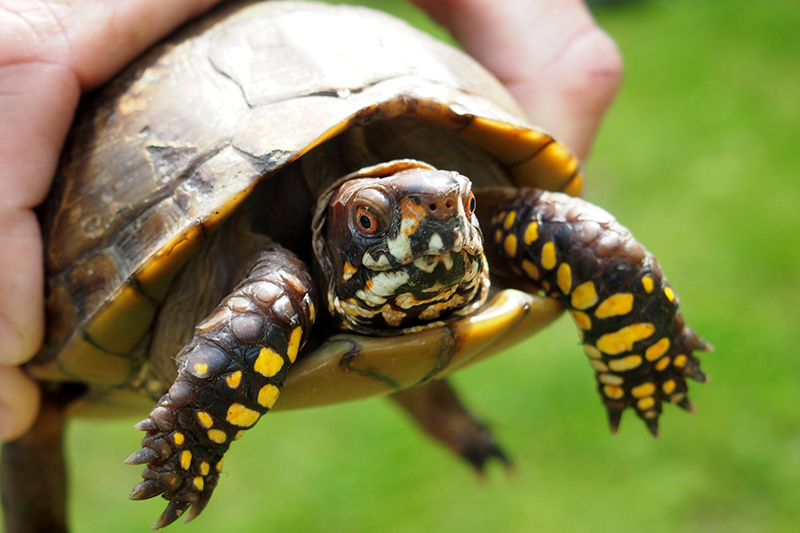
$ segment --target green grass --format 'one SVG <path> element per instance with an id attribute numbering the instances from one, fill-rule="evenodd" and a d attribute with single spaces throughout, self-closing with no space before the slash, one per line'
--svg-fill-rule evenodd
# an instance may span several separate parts
<path id="1" fill-rule="evenodd" d="M 669 406 L 662 418 L 662 438 L 655 442 L 629 412 L 618 436 L 611 437 L 572 325 L 563 320 L 513 352 L 462 372 L 455 380 L 471 405 L 489 420 L 516 462 L 512 477 L 495 466 L 482 484 L 456 459 L 424 439 L 388 402 L 378 400 L 301 412 L 271 415 L 228 453 L 225 474 L 209 508 L 191 526 L 173 526 L 175 531 L 357 532 L 452 531 L 468 532 L 633 531 L 761 532 L 796 531 L 800 523 L 800 359 L 797 355 L 800 290 L 800 62 L 796 1 L 645 1 L 598 11 L 598 19 L 618 41 L 627 61 L 625 85 L 603 128 L 587 171 L 587 198 L 609 209 L 658 255 L 681 298 L 685 316 L 718 350 L 702 359 L 712 383 L 691 388 L 699 412 L 693 417 Z M 140 471 L 120 463 L 136 447 L 140 435 L 131 429 L 132 420 L 108 421 L 73 421 L 66 440 L 71 463 L 72 517 L 76 532 L 145 531 L 161 511 L 164 502 L 129 503 L 125 497 Z M 410 12 L 402 4 L 391 2 L 392 9 Z"/>

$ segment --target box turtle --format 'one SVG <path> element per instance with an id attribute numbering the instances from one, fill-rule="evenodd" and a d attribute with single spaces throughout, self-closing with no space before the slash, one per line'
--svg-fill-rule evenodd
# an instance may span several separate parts
<path id="1" fill-rule="evenodd" d="M 31 434 L 3 448 L 3 495 L 8 531 L 66 531 L 60 433 L 67 414 L 113 415 L 152 408 L 137 428 L 147 433 L 127 463 L 147 465 L 130 498 L 137 500 L 162 495 L 169 503 L 154 528 L 201 513 L 217 484 L 227 448 L 272 408 L 296 408 L 389 394 L 430 434 L 480 469 L 489 458 L 506 459 L 487 428 L 463 407 L 445 379 L 450 373 L 499 351 L 545 326 L 566 308 L 574 319 L 614 432 L 625 409 L 630 406 L 654 434 L 665 401 L 691 410 L 685 378 L 706 381 L 693 351 L 711 349 L 682 321 L 677 298 L 655 259 L 609 213 L 578 198 L 583 183 L 576 159 L 551 137 L 531 126 L 499 82 L 466 55 L 384 14 L 362 8 L 295 3 L 272 2 L 226 5 L 154 48 L 104 88 L 84 99 L 67 143 L 53 189 L 41 211 L 46 256 L 48 328 L 44 347 L 26 369 L 44 385 L 44 408 Z"/>

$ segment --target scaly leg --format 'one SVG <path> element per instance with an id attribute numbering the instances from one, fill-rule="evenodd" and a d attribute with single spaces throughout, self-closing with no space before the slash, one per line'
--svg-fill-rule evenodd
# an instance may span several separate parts
<path id="1" fill-rule="evenodd" d="M 417 422 L 424 431 L 459 455 L 473 466 L 479 473 L 483 471 L 486 462 L 493 457 L 509 465 L 509 460 L 495 440 L 490 430 L 467 410 L 460 402 L 455 392 L 445 380 L 429 383 L 393 394 L 392 398 Z"/>
<path id="2" fill-rule="evenodd" d="M 678 309 L 678 299 L 655 259 L 607 212 L 580 199 L 534 189 L 488 189 L 478 194 L 478 204 L 491 223 L 484 227 L 488 248 L 498 261 L 519 278 L 532 282 L 566 305 L 580 330 L 584 350 L 596 374 L 600 395 L 608 411 L 612 432 L 617 431 L 622 411 L 631 405 L 654 435 L 658 436 L 658 420 L 664 400 L 691 411 L 693 407 L 687 396 L 686 377 L 705 383 L 707 377 L 700 369 L 694 350 L 709 351 L 713 348 L 686 325 Z"/>
<path id="3" fill-rule="evenodd" d="M 33 428 L 20 439 L 3 444 L 1 476 L 2 498 L 6 533 L 66 533 L 68 529 L 66 519 L 66 470 L 63 454 L 62 443 L 66 406 L 83 391 L 71 385 L 53 384 L 43 384 L 42 407 Z"/>
<path id="4" fill-rule="evenodd" d="M 196 327 L 194 339 L 179 354 L 179 376 L 146 419 L 136 426 L 148 434 L 142 439 L 142 448 L 127 459 L 128 464 L 147 464 L 142 475 L 145 480 L 132 489 L 131 499 L 140 500 L 162 494 L 170 503 L 154 526 L 156 530 L 173 522 L 191 506 L 186 522 L 200 513 L 206 505 L 219 478 L 223 456 L 232 441 L 237 439 L 273 406 L 285 381 L 287 372 L 307 339 L 315 317 L 316 292 L 306 266 L 285 250 L 276 247 L 261 253 L 245 278 L 211 315 Z"/>

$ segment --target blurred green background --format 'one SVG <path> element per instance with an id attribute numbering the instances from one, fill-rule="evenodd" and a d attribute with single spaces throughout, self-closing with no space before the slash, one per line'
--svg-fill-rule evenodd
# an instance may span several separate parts
<path id="1" fill-rule="evenodd" d="M 595 10 L 598 20 L 618 42 L 627 62 L 624 86 L 603 127 L 587 169 L 587 198 L 611 211 L 659 257 L 682 300 L 686 320 L 718 349 L 703 357 L 703 367 L 713 379 L 707 386 L 691 384 L 696 416 L 668 406 L 661 420 L 662 438 L 654 441 L 632 413 L 626 413 L 619 436 L 612 437 L 572 324 L 566 318 L 516 350 L 461 373 L 455 380 L 471 406 L 488 420 L 516 463 L 512 476 L 495 464 L 482 484 L 465 465 L 429 441 L 389 402 L 377 400 L 307 411 L 271 415 L 229 451 L 224 475 L 209 508 L 191 526 L 172 525 L 173 531 L 358 532 L 451 531 L 475 532 L 624 531 L 800 531 L 800 359 L 798 355 L 800 264 L 800 8 L 796 1 L 711 0 L 639 1 Z M 66 439 L 71 465 L 71 516 L 76 532 L 145 531 L 163 509 L 163 499 L 133 504 L 125 499 L 141 472 L 120 462 L 137 447 L 140 436 L 128 421 L 74 421 Z M 426 28 L 432 27 L 425 17 L 398 0 L 361 2 L 399 14 Z"/>

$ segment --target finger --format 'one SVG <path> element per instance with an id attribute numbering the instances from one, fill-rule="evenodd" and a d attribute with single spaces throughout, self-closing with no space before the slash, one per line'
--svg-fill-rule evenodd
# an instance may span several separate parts
<path id="1" fill-rule="evenodd" d="M 40 405 L 40 394 L 38 386 L 18 367 L 0 367 L 0 441 L 11 441 L 25 434 L 33 424 Z"/>
<path id="2" fill-rule="evenodd" d="M 66 66 L 74 72 L 84 90 L 93 88 L 104 82 L 152 44 L 183 23 L 208 9 L 221 0 L 80 0 L 69 2 L 47 0 L 36 2 L 21 2 L 13 0 L 0 0 L 0 27 L 4 28 L 0 40 L 0 65 L 40 61 Z"/>
<path id="3" fill-rule="evenodd" d="M 0 364 L 19 364 L 32 356 L 40 344 L 43 330 L 43 275 L 41 241 L 37 219 L 32 209 L 42 201 L 50 185 L 60 150 L 79 95 L 77 82 L 71 72 L 62 67 L 38 63 L 0 67 L 0 183 L 0 308 Z"/>
<path id="4" fill-rule="evenodd" d="M 507 0 L 503 2 L 492 0 L 413 0 L 439 22 L 448 27 L 469 53 L 491 70 L 512 92 L 533 122 L 554 135 L 581 159 L 585 159 L 600 121 L 618 88 L 622 70 L 621 57 L 613 41 L 597 25 L 582 0 Z"/>

